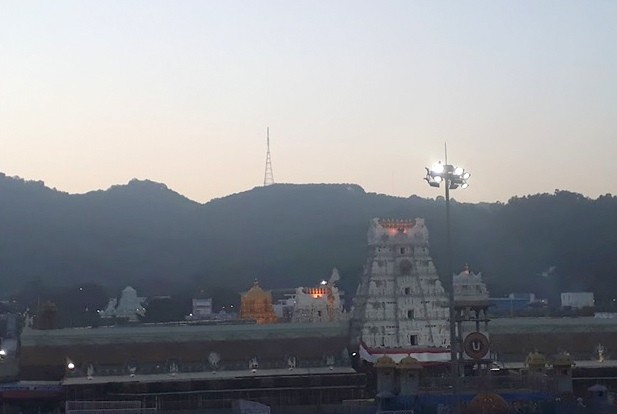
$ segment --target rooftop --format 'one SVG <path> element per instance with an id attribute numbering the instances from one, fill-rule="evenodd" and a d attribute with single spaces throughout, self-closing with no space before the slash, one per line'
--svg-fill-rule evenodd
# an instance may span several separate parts
<path id="1" fill-rule="evenodd" d="M 339 337 L 348 335 L 348 322 L 332 322 L 330 323 L 310 323 L 300 324 L 284 323 L 263 325 L 247 324 L 211 325 L 189 325 L 185 324 L 171 325 L 140 325 L 86 328 L 73 328 L 50 330 L 42 330 L 24 329 L 21 338 L 22 347 L 40 346 L 110 344 L 129 343 L 170 342 L 260 340 L 274 339 L 323 338 Z"/>
<path id="2" fill-rule="evenodd" d="M 549 317 L 522 317 L 518 318 L 500 318 L 492 319 L 489 325 L 489 332 L 491 335 L 498 334 L 518 334 L 541 333 L 558 333 L 617 332 L 617 324 L 614 319 L 609 319 L 589 317 L 561 317 L 557 318 Z"/>

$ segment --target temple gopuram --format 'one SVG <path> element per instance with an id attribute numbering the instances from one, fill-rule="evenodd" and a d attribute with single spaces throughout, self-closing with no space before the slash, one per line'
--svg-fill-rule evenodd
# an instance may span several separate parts
<path id="1" fill-rule="evenodd" d="M 352 326 L 352 338 L 357 339 L 361 358 L 369 362 L 375 362 L 379 355 L 388 354 L 396 363 L 408 355 L 424 362 L 447 362 L 450 357 L 449 351 L 450 341 L 448 316 L 448 299 L 429 254 L 428 243 L 428 232 L 423 219 L 407 220 L 376 219 L 371 221 L 368 233 L 368 256 L 363 275 L 354 300 L 354 310 Z"/>

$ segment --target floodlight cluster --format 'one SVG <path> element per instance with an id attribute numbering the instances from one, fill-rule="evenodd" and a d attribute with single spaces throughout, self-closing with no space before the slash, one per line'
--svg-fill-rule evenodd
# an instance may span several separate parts
<path id="1" fill-rule="evenodd" d="M 457 167 L 439 162 L 435 164 L 430 168 L 426 168 L 427 173 L 425 179 L 431 187 L 440 187 L 441 182 L 446 182 L 450 189 L 463 188 L 463 189 L 468 187 L 467 181 L 470 177 L 470 173 L 466 171 L 461 167 Z"/>

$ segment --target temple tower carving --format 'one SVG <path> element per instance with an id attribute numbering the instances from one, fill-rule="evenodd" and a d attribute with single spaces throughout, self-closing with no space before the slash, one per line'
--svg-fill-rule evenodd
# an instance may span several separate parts
<path id="1" fill-rule="evenodd" d="M 373 219 L 370 223 L 368 234 L 368 256 L 363 275 L 354 300 L 352 334 L 359 343 L 367 348 L 378 349 L 396 348 L 401 349 L 438 348 L 447 348 L 450 344 L 447 295 L 439 279 L 429 252 L 428 231 L 422 218 L 411 220 Z"/>

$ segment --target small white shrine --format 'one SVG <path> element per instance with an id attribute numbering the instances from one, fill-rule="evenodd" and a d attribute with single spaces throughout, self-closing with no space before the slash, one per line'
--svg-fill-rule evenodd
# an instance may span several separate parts
<path id="1" fill-rule="evenodd" d="M 139 320 L 139 316 L 143 316 L 145 313 L 145 309 L 143 305 L 145 298 L 137 296 L 137 291 L 128 285 L 121 293 L 120 299 L 110 298 L 107 307 L 100 314 L 101 318 L 126 318 L 131 322 L 135 322 Z"/>

